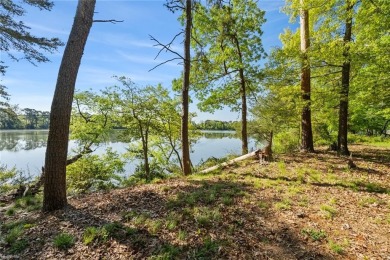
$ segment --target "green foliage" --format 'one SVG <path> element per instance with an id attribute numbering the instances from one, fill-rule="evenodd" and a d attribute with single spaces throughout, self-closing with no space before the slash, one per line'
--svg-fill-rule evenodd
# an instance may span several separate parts
<path id="1" fill-rule="evenodd" d="M 0 85 L 0 129 L 21 129 L 26 128 L 23 124 L 18 115 L 18 106 L 13 106 L 9 104 L 8 103 L 8 96 L 4 96 L 5 101 L 1 101 L 2 96 L 2 92 L 1 88 L 4 87 Z"/>
<path id="2" fill-rule="evenodd" d="M 331 240 L 329 240 L 329 248 L 334 252 L 338 254 L 340 254 L 344 253 L 344 249 L 342 245 L 338 244 Z"/>
<path id="3" fill-rule="evenodd" d="M 24 59 L 32 63 L 41 62 L 48 62 L 48 59 L 41 51 L 52 53 L 60 46 L 64 44 L 57 38 L 53 38 L 49 39 L 44 37 L 39 37 L 32 35 L 29 31 L 32 29 L 18 19 L 26 14 L 25 7 L 13 1 L 1 1 L 0 6 L 2 19 L 0 23 L 0 37 L 2 41 L 0 48 L 1 53 L 7 54 L 12 60 L 17 61 L 21 59 Z M 41 10 L 51 10 L 53 3 L 47 0 L 41 0 L 39 1 L 24 1 L 23 4 L 27 4 L 40 9 Z M 6 67 L 1 61 L 0 64 L 0 74 L 4 74 Z"/>
<path id="4" fill-rule="evenodd" d="M 97 243 L 102 243 L 106 242 L 109 238 L 121 238 L 121 237 L 126 235 L 128 232 L 123 225 L 117 222 L 113 222 L 115 223 L 110 223 L 106 224 L 101 227 L 87 227 L 83 234 L 83 242 L 86 246 L 94 242 Z"/>
<path id="5" fill-rule="evenodd" d="M 199 171 L 203 169 L 207 169 L 208 168 L 222 163 L 228 161 L 228 157 L 230 156 L 221 157 L 223 158 L 217 158 L 212 156 L 208 158 L 205 161 L 201 160 L 197 166 L 197 170 Z"/>
<path id="6" fill-rule="evenodd" d="M 337 210 L 331 206 L 326 204 L 324 204 L 320 206 L 320 209 L 322 213 L 323 213 L 326 218 L 333 219 L 337 213 Z"/>
<path id="7" fill-rule="evenodd" d="M 151 221 L 148 223 L 149 227 L 149 230 L 151 234 L 156 234 L 161 230 L 163 226 L 163 222 L 160 220 L 154 220 L 156 221 Z"/>
<path id="8" fill-rule="evenodd" d="M 218 209 L 214 209 L 212 210 L 207 207 L 195 207 L 194 210 L 194 218 L 200 227 L 209 227 L 219 222 L 221 218 L 221 214 Z"/>
<path id="9" fill-rule="evenodd" d="M 15 201 L 14 208 L 17 209 L 24 209 L 28 211 L 31 211 L 40 210 L 42 205 L 42 196 L 38 195 L 33 195 L 35 196 L 27 196 L 19 198 Z"/>
<path id="10" fill-rule="evenodd" d="M 180 215 L 176 213 L 172 212 L 167 216 L 165 225 L 168 230 L 175 230 L 178 225 L 181 219 Z"/>
<path id="11" fill-rule="evenodd" d="M 24 230 L 23 225 L 19 224 L 11 228 L 10 228 L 5 237 L 4 240 L 7 244 L 11 245 L 22 235 Z"/>
<path id="12" fill-rule="evenodd" d="M 176 99 L 170 97 L 169 91 L 160 85 L 143 87 L 137 86 L 127 78 L 119 76 L 118 80 L 122 86 L 113 88 L 112 92 L 116 97 L 116 101 L 118 112 L 121 116 L 118 120 L 122 126 L 126 128 L 121 137 L 124 141 L 131 142 L 128 149 L 127 157 L 130 159 L 142 159 L 142 163 L 139 163 L 137 175 L 149 181 L 156 177 L 163 176 L 165 173 L 177 170 L 177 165 L 181 165 L 181 160 L 179 151 L 180 143 L 180 125 L 181 119 L 178 107 L 179 103 Z"/>
<path id="13" fill-rule="evenodd" d="M 227 105 L 236 111 L 240 107 L 239 103 L 241 86 L 237 84 L 239 76 L 238 70 L 243 68 L 248 87 L 248 94 L 255 91 L 259 86 L 257 83 L 259 78 L 260 72 L 259 66 L 257 62 L 265 56 L 261 38 L 262 33 L 261 26 L 265 21 L 264 16 L 264 11 L 260 10 L 255 1 L 248 0 L 242 1 L 235 0 L 228 3 L 223 3 L 223 6 L 215 5 L 203 6 L 198 4 L 194 13 L 193 22 L 193 34 L 197 41 L 192 43 L 195 50 L 195 59 L 192 64 L 192 73 L 194 85 L 197 89 L 196 96 L 202 102 L 198 104 L 201 110 L 212 111 L 216 109 L 220 109 L 223 105 Z"/>
<path id="14" fill-rule="evenodd" d="M 282 201 L 278 202 L 274 204 L 275 208 L 281 210 L 287 210 L 291 208 L 291 204 L 292 204 L 291 200 L 287 198 L 283 198 Z"/>
<path id="15" fill-rule="evenodd" d="M 6 165 L 0 164 L 0 193 L 3 193 L 12 189 L 13 187 L 11 181 L 16 177 L 17 173 L 17 171 L 15 167 L 11 169 L 8 169 Z"/>
<path id="16" fill-rule="evenodd" d="M 178 257 L 181 251 L 181 249 L 173 245 L 163 245 L 162 247 L 157 250 L 156 254 L 149 258 L 151 260 L 163 260 L 178 259 Z"/>
<path id="17" fill-rule="evenodd" d="M 2 231 L 4 231 L 4 241 L 9 247 L 10 245 L 10 253 L 15 254 L 17 254 L 21 252 L 27 248 L 29 244 L 27 240 L 23 237 L 24 230 L 32 227 L 34 224 L 26 222 L 27 221 L 14 221 L 16 222 L 7 223 L 2 226 Z"/>
<path id="18" fill-rule="evenodd" d="M 15 208 L 11 208 L 7 209 L 8 210 L 4 213 L 8 216 L 11 216 L 15 214 L 16 211 Z"/>
<path id="19" fill-rule="evenodd" d="M 136 225 L 144 225 L 149 219 L 150 221 L 150 214 L 147 212 L 139 212 L 133 210 L 123 213 L 123 219 L 128 222 L 131 222 Z"/>
<path id="20" fill-rule="evenodd" d="M 259 201 L 258 200 L 257 205 L 260 209 L 268 209 L 269 208 L 269 204 L 267 202 L 263 201 Z"/>
<path id="21" fill-rule="evenodd" d="M 390 139 L 382 136 L 370 136 L 354 134 L 349 134 L 348 137 L 348 142 L 351 143 L 366 143 L 370 144 L 377 143 L 390 143 Z"/>
<path id="22" fill-rule="evenodd" d="M 28 241 L 25 239 L 20 239 L 16 241 L 11 245 L 10 251 L 12 254 L 16 254 L 20 253 L 26 249 L 29 245 Z"/>
<path id="23" fill-rule="evenodd" d="M 273 142 L 274 146 L 273 151 L 276 153 L 290 153 L 297 150 L 299 147 L 299 138 L 298 129 L 291 128 L 291 129 L 281 132 L 275 135 L 275 138 Z"/>
<path id="24" fill-rule="evenodd" d="M 98 228 L 94 227 L 87 227 L 83 234 L 83 243 L 86 245 L 88 245 L 100 237 L 100 230 Z"/>
<path id="25" fill-rule="evenodd" d="M 60 249 L 67 249 L 73 246 L 75 242 L 75 238 L 70 234 L 66 233 L 60 233 L 54 238 L 53 242 L 55 247 L 59 248 Z"/>
<path id="26" fill-rule="evenodd" d="M 320 241 L 326 238 L 326 234 L 323 230 L 309 229 L 303 229 L 302 232 L 303 234 L 307 235 L 314 241 Z"/>
<path id="27" fill-rule="evenodd" d="M 192 38 L 197 40 L 192 41 L 194 52 L 194 58 L 191 63 L 191 79 L 192 87 L 195 91 L 196 98 L 200 101 L 197 105 L 201 111 L 213 112 L 226 106 L 230 107 L 232 111 L 242 111 L 241 123 L 243 127 L 242 142 L 247 142 L 248 135 L 246 130 L 247 122 L 247 110 L 248 103 L 247 98 L 261 89 L 260 78 L 263 78 L 259 61 L 266 56 L 261 41 L 262 31 L 261 26 L 265 21 L 265 12 L 259 8 L 256 1 L 250 0 L 233 0 L 233 1 L 202 5 L 199 1 L 195 6 L 196 10 L 193 15 Z M 243 152 L 247 152 L 247 148 L 243 147 Z"/>
<path id="28" fill-rule="evenodd" d="M 182 241 L 185 241 L 188 235 L 188 233 L 184 230 L 179 230 L 178 235 L 178 239 Z"/>
<path id="29" fill-rule="evenodd" d="M 376 204 L 380 204 L 381 200 L 380 202 L 377 198 L 373 197 L 365 197 L 361 199 L 358 204 L 359 204 L 359 206 L 364 207 L 371 206 L 369 205 Z"/>
<path id="30" fill-rule="evenodd" d="M 205 120 L 207 121 L 202 121 L 198 123 L 193 122 L 192 125 L 193 123 L 194 128 L 202 130 L 233 130 L 237 129 L 235 127 L 238 122 L 230 121 L 210 120 Z"/>
<path id="31" fill-rule="evenodd" d="M 351 68 L 348 100 L 349 104 L 349 131 L 361 135 L 383 135 L 389 127 L 390 111 L 388 107 L 390 100 L 388 79 L 389 63 L 389 53 L 385 51 L 389 46 L 388 26 L 390 5 L 387 1 L 370 2 L 350 1 L 351 2 L 309 0 L 304 2 L 304 7 L 310 12 L 310 48 L 307 54 L 311 67 L 311 109 L 314 140 L 317 145 L 329 145 L 337 141 L 340 96 L 341 80 L 341 68 L 346 60 L 352 64 Z M 266 90 L 254 108 L 255 120 L 252 131 L 256 133 L 267 133 L 271 127 L 275 132 L 286 132 L 291 126 L 285 126 L 292 123 L 292 127 L 298 123 L 299 113 L 304 104 L 300 101 L 299 78 L 301 65 L 300 40 L 300 33 L 299 28 L 295 32 L 287 28 L 280 37 L 284 46 L 272 50 L 264 72 L 267 76 L 263 83 Z M 287 0 L 284 10 L 291 18 L 291 22 L 296 22 L 302 7 L 301 2 L 297 0 Z M 352 15 L 352 35 L 353 41 L 345 42 L 344 37 L 346 19 Z M 350 136 L 349 142 L 364 141 L 356 136 Z M 351 4 L 354 12 L 348 12 L 347 4 Z M 286 109 L 288 113 L 278 113 Z M 275 126 L 271 125 L 274 119 Z"/>
<path id="32" fill-rule="evenodd" d="M 297 137 L 290 135 L 290 134 L 296 126 L 296 122 L 298 122 L 298 112 L 296 107 L 294 106 L 292 90 L 285 87 L 280 87 L 276 88 L 268 85 L 268 90 L 266 94 L 258 96 L 255 104 L 252 108 L 251 111 L 253 118 L 249 125 L 249 132 L 256 140 L 261 141 L 272 142 L 270 134 L 276 135 L 275 138 L 275 149 L 278 153 L 284 150 L 288 151 L 290 148 L 290 143 L 294 141 Z M 286 145 L 286 147 L 280 145 L 279 142 Z"/>
<path id="33" fill-rule="evenodd" d="M 104 190 L 119 186 L 122 179 L 118 173 L 124 172 L 124 162 L 117 153 L 108 148 L 105 154 L 101 155 L 90 155 L 92 154 L 85 155 L 80 159 L 74 163 L 67 166 L 67 181 L 68 189 L 75 192 L 82 192 L 100 190 Z"/>
<path id="34" fill-rule="evenodd" d="M 194 191 L 190 193 L 185 192 L 177 194 L 176 197 L 169 200 L 166 207 L 170 209 L 177 208 L 192 207 L 198 204 L 210 205 L 214 205 L 217 203 L 231 203 L 232 200 L 234 200 L 234 197 L 243 196 L 239 187 L 233 184 L 225 183 L 224 182 L 210 185 L 205 181 L 202 186 L 199 190 Z"/>
<path id="35" fill-rule="evenodd" d="M 209 259 L 213 258 L 217 254 L 219 246 L 220 246 L 218 242 L 209 237 L 206 237 L 204 240 L 202 245 L 193 252 L 193 258 L 196 259 Z"/>
<path id="36" fill-rule="evenodd" d="M 117 114 L 115 110 L 116 105 L 116 96 L 110 92 L 111 88 L 107 88 L 97 93 L 91 91 L 76 92 L 74 99 L 72 110 L 72 117 L 70 127 L 71 133 L 70 138 L 76 140 L 79 146 L 76 152 L 78 153 L 92 146 L 108 141 L 113 129 L 117 124 Z"/>

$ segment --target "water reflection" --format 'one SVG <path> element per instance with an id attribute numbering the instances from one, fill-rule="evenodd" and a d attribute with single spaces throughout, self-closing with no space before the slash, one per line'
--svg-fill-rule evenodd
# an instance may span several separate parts
<path id="1" fill-rule="evenodd" d="M 209 139 L 215 139 L 232 138 L 239 138 L 236 133 L 237 132 L 231 131 L 202 131 L 201 134 L 202 137 Z"/>
<path id="2" fill-rule="evenodd" d="M 39 174 L 40 170 L 44 163 L 48 130 L 7 130 L 5 131 L 0 131 L 0 164 L 5 164 L 11 167 L 15 166 L 19 169 L 29 172 L 30 170 L 34 174 Z M 235 154 L 239 155 L 241 152 L 241 141 L 233 131 L 205 131 L 200 133 L 198 140 L 191 146 L 191 160 L 194 165 L 206 160 L 210 157 L 220 158 L 230 154 Z M 110 147 L 121 155 L 126 152 L 129 144 L 121 137 L 123 130 L 117 130 L 109 137 L 110 141 L 99 146 L 94 153 L 99 154 L 104 153 L 106 148 Z M 127 172 L 133 172 L 136 166 L 133 162 L 129 162 L 126 168 Z M 257 144 L 252 140 L 249 141 L 249 151 L 256 149 Z M 77 147 L 76 141 L 70 141 L 69 146 L 69 151 Z"/>
<path id="3" fill-rule="evenodd" d="M 32 150 L 46 146 L 48 130 L 39 130 L 35 131 L 27 130 L 26 131 L 20 130 L 13 130 L 11 131 L 0 131 L 0 151 L 4 151 L 17 152 L 23 150 Z"/>

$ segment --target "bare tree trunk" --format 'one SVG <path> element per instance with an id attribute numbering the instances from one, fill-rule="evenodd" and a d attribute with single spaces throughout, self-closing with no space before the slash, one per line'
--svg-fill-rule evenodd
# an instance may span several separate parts
<path id="1" fill-rule="evenodd" d="M 186 0 L 186 4 L 185 8 L 186 16 L 185 39 L 184 44 L 184 73 L 182 91 L 182 124 L 181 128 L 182 146 L 183 173 L 183 174 L 188 176 L 191 172 L 190 152 L 189 141 L 189 130 L 188 126 L 189 122 L 189 97 L 190 75 L 190 66 L 191 68 L 190 59 L 191 59 L 190 52 L 191 31 L 192 17 L 192 5 L 191 0 Z"/>
<path id="2" fill-rule="evenodd" d="M 301 117 L 301 126 L 302 130 L 301 137 L 301 152 L 314 152 L 313 137 L 312 131 L 311 114 L 311 100 L 310 95 L 311 89 L 310 72 L 311 74 L 309 60 L 307 55 L 307 51 L 310 46 L 309 33 L 309 14 L 308 10 L 305 10 L 303 6 L 304 4 L 304 0 L 300 0 L 302 7 L 300 16 L 301 50 L 303 56 L 302 58 L 301 81 L 301 86 L 303 105 Z"/>
<path id="3" fill-rule="evenodd" d="M 96 0 L 79 0 L 74 21 L 64 53 L 59 71 L 54 95 L 51 108 L 49 133 L 45 161 L 44 196 L 43 205 L 43 211 L 52 211 L 63 208 L 67 205 L 66 190 L 66 171 L 69 131 L 70 120 L 75 84 L 85 45 L 93 22 L 93 18 Z"/>
<path id="4" fill-rule="evenodd" d="M 242 150 L 242 154 L 247 154 L 248 152 L 248 144 L 247 123 L 247 109 L 246 82 L 244 72 L 244 68 L 242 68 L 242 54 L 239 41 L 238 40 L 237 35 L 233 35 L 234 44 L 236 45 L 237 50 L 239 57 L 240 64 L 241 68 L 239 70 L 240 83 L 241 105 L 241 130 Z"/>
<path id="5" fill-rule="evenodd" d="M 148 154 L 148 134 L 146 134 L 146 138 L 142 137 L 143 152 L 144 162 L 145 172 L 147 181 L 151 181 L 152 179 L 151 173 L 150 172 L 150 168 Z"/>
<path id="6" fill-rule="evenodd" d="M 240 76 L 241 86 L 241 95 L 242 105 L 241 109 L 243 110 L 241 112 L 242 118 L 241 117 L 242 122 L 241 130 L 242 148 L 242 154 L 247 154 L 248 152 L 248 143 L 247 124 L 247 109 L 246 90 L 246 85 L 243 68 L 242 70 L 242 67 L 239 72 Z"/>
<path id="7" fill-rule="evenodd" d="M 349 45 L 348 45 L 352 38 L 352 13 L 353 5 L 347 0 L 347 17 L 345 26 L 344 43 L 344 49 L 343 54 L 344 62 L 342 66 L 342 84 L 340 94 L 339 122 L 338 137 L 338 150 L 340 154 L 345 155 L 349 155 L 347 136 L 348 136 L 348 100 L 350 80 L 350 75 L 351 63 L 349 55 Z"/>

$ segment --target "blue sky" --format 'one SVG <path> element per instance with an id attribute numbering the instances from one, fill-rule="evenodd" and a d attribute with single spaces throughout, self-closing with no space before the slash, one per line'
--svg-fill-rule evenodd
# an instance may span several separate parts
<path id="1" fill-rule="evenodd" d="M 154 42 L 149 39 L 150 34 L 162 42 L 168 42 L 182 29 L 177 19 L 177 14 L 173 14 L 164 7 L 165 0 L 156 0 L 152 1 L 144 0 L 101 1 L 97 0 L 95 19 L 109 19 L 124 20 L 124 22 L 115 24 L 107 23 L 95 23 L 90 33 L 80 68 L 76 85 L 76 89 L 81 90 L 92 89 L 96 91 L 105 87 L 115 85 L 116 81 L 112 76 L 126 76 L 130 78 L 137 84 L 142 85 L 162 83 L 165 87 L 170 88 L 172 79 L 179 77 L 183 67 L 175 62 L 168 63 L 150 72 L 147 72 L 159 63 L 173 57 L 168 54 L 160 55 L 157 60 L 154 59 L 159 49 L 153 46 Z M 1 58 L 8 67 L 6 75 L 1 77 L 1 84 L 7 86 L 10 95 L 12 104 L 18 104 L 22 108 L 28 107 L 49 112 L 63 50 L 63 46 L 57 53 L 47 55 L 51 62 L 34 66 L 26 61 L 13 62 L 9 60 L 6 54 L 1 53 Z M 40 11 L 36 8 L 27 8 L 28 14 L 21 19 L 25 24 L 31 27 L 31 31 L 34 35 L 48 37 L 57 37 L 66 42 L 73 22 L 77 1 L 73 0 L 54 1 L 55 5 L 52 11 Z M 284 0 L 259 0 L 259 6 L 266 11 L 267 22 L 263 25 L 263 44 L 267 53 L 272 47 L 280 45 L 279 34 L 288 26 L 295 27 L 288 23 L 288 17 L 279 10 L 284 5 Z M 211 114 L 198 112 L 194 103 L 189 108 L 198 115 L 196 121 L 208 119 L 229 120 L 239 120 L 239 113 L 233 113 L 226 109 Z M 180 39 L 174 47 L 181 51 Z"/>

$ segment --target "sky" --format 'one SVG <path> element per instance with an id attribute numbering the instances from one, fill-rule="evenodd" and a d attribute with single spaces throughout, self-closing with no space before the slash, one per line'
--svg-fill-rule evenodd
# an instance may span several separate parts
<path id="1" fill-rule="evenodd" d="M 155 59 L 159 50 L 150 39 L 150 35 L 164 43 L 168 43 L 181 30 L 181 26 L 177 19 L 177 14 L 173 14 L 163 6 L 166 0 L 97 0 L 94 19 L 107 19 L 124 20 L 120 23 L 94 23 L 89 35 L 76 82 L 76 90 L 86 90 L 91 89 L 95 91 L 118 83 L 112 76 L 126 76 L 139 85 L 145 85 L 162 83 L 166 88 L 171 88 L 171 81 L 181 75 L 182 65 L 175 61 L 166 64 L 150 71 L 155 65 L 174 57 L 168 53 L 164 53 Z M 46 55 L 52 62 L 34 65 L 24 60 L 17 62 L 10 60 L 6 53 L 0 53 L 0 58 L 8 67 L 5 76 L 1 76 L 0 84 L 5 85 L 11 97 L 10 104 L 19 104 L 20 108 L 31 108 L 49 112 L 51 104 L 64 47 L 60 47 L 56 53 Z M 37 8 L 27 7 L 27 14 L 20 19 L 30 27 L 32 34 L 41 37 L 57 37 L 66 43 L 73 21 L 77 4 L 77 0 L 54 1 L 53 11 L 41 11 Z M 272 47 L 280 46 L 279 35 L 285 28 L 295 26 L 290 24 L 287 16 L 279 10 L 284 5 L 284 0 L 259 0 L 258 4 L 261 9 L 266 11 L 266 22 L 262 27 L 264 32 L 262 40 L 266 52 L 270 51 Z M 212 114 L 200 112 L 196 107 L 196 99 L 189 109 L 197 114 L 195 121 L 210 119 L 227 121 L 240 119 L 238 112 L 232 112 L 227 108 Z M 181 52 L 183 48 L 179 39 L 174 45 L 175 50 Z"/>

